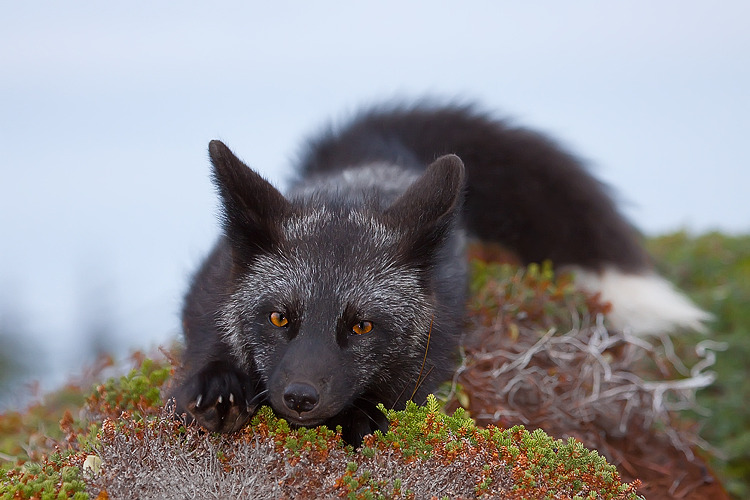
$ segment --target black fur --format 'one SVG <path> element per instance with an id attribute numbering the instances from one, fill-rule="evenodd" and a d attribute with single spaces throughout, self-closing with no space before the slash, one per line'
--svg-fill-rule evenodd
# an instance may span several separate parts
<path id="1" fill-rule="evenodd" d="M 388 425 L 376 403 L 401 409 L 410 398 L 420 401 L 451 373 L 455 360 L 453 356 L 462 322 L 466 267 L 463 255 L 464 227 L 482 239 L 497 241 L 513 249 L 526 262 L 550 259 L 558 265 L 572 264 L 597 270 L 610 265 L 629 272 L 649 267 L 633 230 L 617 211 L 601 184 L 588 174 L 574 158 L 534 132 L 507 126 L 464 107 L 375 110 L 362 115 L 339 132 L 330 132 L 311 142 L 299 169 L 300 177 L 286 197 L 237 159 L 225 145 L 213 140 L 209 148 L 216 184 L 223 203 L 224 234 L 195 277 L 182 310 L 186 347 L 175 392 L 178 408 L 212 431 L 232 432 L 243 426 L 263 400 L 294 425 L 341 425 L 348 442 L 358 445 L 364 435 Z M 355 325 L 372 324 L 372 331 L 358 336 Z M 280 327 L 269 320 L 273 313 L 284 320 Z"/>
<path id="2" fill-rule="evenodd" d="M 302 178 L 332 172 L 348 166 L 375 161 L 383 161 L 419 169 L 443 154 L 456 154 L 463 160 L 467 171 L 466 201 L 463 224 L 480 239 L 499 242 L 516 252 L 527 263 L 549 259 L 558 266 L 573 264 L 597 270 L 606 264 L 612 264 L 624 271 L 640 271 L 649 267 L 649 261 L 633 228 L 619 213 L 605 187 L 582 167 L 581 162 L 545 137 L 531 130 L 506 125 L 466 106 L 446 107 L 417 107 L 411 108 L 382 108 L 363 113 L 339 132 L 330 132 L 312 141 L 300 167 Z"/>

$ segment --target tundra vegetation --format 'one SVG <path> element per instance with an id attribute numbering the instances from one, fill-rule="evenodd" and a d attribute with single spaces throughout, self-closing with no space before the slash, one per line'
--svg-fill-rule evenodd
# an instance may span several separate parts
<path id="1" fill-rule="evenodd" d="M 291 429 L 264 407 L 246 428 L 229 436 L 208 433 L 177 420 L 161 396 L 171 380 L 175 347 L 132 356 L 133 370 L 123 376 L 105 377 L 117 368 L 106 358 L 74 382 L 23 410 L 0 414 L 0 498 L 184 498 L 187 493 L 205 497 L 291 497 L 313 492 L 322 497 L 371 498 L 642 498 L 729 498 L 721 484 L 737 499 L 748 493 L 750 416 L 744 401 L 750 400 L 749 369 L 743 362 L 750 350 L 750 238 L 712 234 L 696 237 L 680 233 L 648 241 L 661 271 L 717 317 L 709 335 L 682 334 L 671 337 L 640 339 L 609 330 L 603 318 L 607 305 L 573 290 L 570 276 L 554 276 L 549 265 L 519 268 L 492 247 L 473 247 L 471 301 L 459 367 L 453 380 L 423 405 L 410 404 L 404 412 L 383 408 L 391 423 L 390 431 L 368 437 L 358 451 L 344 445 L 336 429 Z"/>

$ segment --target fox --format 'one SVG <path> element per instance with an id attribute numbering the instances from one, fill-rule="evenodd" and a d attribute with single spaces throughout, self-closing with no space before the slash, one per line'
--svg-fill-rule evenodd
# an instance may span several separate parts
<path id="1" fill-rule="evenodd" d="M 464 319 L 468 266 L 465 246 L 470 239 L 501 244 L 525 263 L 551 261 L 556 269 L 573 271 L 576 285 L 610 303 L 609 325 L 641 336 L 679 329 L 702 329 L 709 316 L 655 272 L 637 231 L 619 211 L 608 189 L 572 154 L 539 132 L 508 123 L 470 105 L 381 105 L 361 111 L 341 127 L 328 127 L 307 142 L 296 166 L 297 174 L 284 194 L 241 160 L 223 143 L 214 139 L 208 146 L 213 180 L 220 198 L 222 234 L 194 276 L 184 300 L 182 319 L 185 342 L 173 394 L 179 414 L 210 431 L 231 433 L 244 427 L 263 403 L 294 427 L 340 426 L 343 439 L 356 447 L 371 432 L 387 430 L 388 422 L 378 405 L 402 410 L 409 401 L 421 402 L 454 373 Z"/>

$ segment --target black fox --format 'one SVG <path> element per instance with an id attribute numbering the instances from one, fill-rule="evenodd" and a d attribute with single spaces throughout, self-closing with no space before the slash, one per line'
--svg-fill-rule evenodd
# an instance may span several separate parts
<path id="1" fill-rule="evenodd" d="M 574 268 L 581 287 L 595 291 L 613 303 L 611 324 L 643 335 L 677 327 L 699 328 L 707 316 L 653 272 L 636 232 L 620 214 L 603 186 L 584 169 L 578 160 L 541 135 L 503 123 L 466 106 L 420 106 L 379 108 L 364 112 L 338 131 L 329 131 L 310 142 L 298 168 L 299 176 L 285 196 L 242 162 L 221 141 L 211 141 L 209 149 L 214 179 L 223 205 L 223 235 L 196 275 L 184 302 L 183 319 L 186 347 L 174 395 L 179 409 L 211 431 L 232 432 L 244 426 L 260 403 L 267 403 L 293 426 L 342 425 L 345 440 L 357 446 L 365 435 L 388 426 L 376 404 L 402 409 L 409 399 L 420 402 L 453 372 L 456 346 L 462 326 L 467 268 L 464 247 L 467 236 L 499 243 L 517 253 L 524 262 L 552 261 L 556 266 Z"/>

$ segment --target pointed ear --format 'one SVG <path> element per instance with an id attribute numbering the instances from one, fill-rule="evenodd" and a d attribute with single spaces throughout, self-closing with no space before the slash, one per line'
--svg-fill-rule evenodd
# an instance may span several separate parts
<path id="1" fill-rule="evenodd" d="M 234 250 L 242 255 L 251 255 L 260 250 L 270 250 L 280 239 L 280 220 L 290 207 L 289 203 L 278 190 L 235 156 L 229 148 L 220 141 L 214 140 L 209 143 L 209 153 L 213 168 L 213 179 L 221 197 L 223 208 L 223 223 L 225 234 L 232 243 Z"/>
<path id="2" fill-rule="evenodd" d="M 452 229 L 463 201 L 465 171 L 463 163 L 457 155 L 446 155 L 439 158 L 429 166 L 422 176 L 413 183 L 384 213 L 385 217 L 406 230 L 409 235 L 404 241 L 406 257 L 411 259 L 429 257 L 433 251 L 444 239 L 447 233 Z"/>

